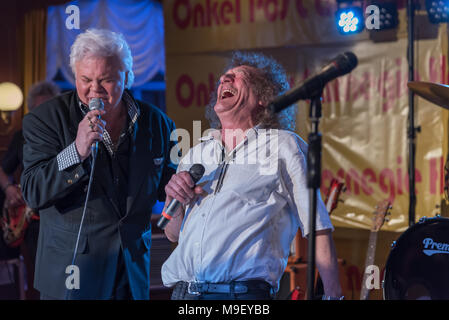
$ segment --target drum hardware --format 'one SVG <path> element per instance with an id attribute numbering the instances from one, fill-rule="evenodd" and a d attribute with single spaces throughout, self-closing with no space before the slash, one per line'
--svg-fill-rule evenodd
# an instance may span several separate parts
<path id="1" fill-rule="evenodd" d="M 383 283 L 384 299 L 389 300 L 449 300 L 449 277 L 445 275 L 449 269 L 449 219 L 438 215 L 434 217 L 422 217 L 419 222 L 408 228 L 393 244 L 386 264 Z"/>
<path id="2" fill-rule="evenodd" d="M 416 94 L 425 99 L 445 109 L 449 110 L 449 86 L 446 85 L 427 82 L 411 81 L 407 83 L 408 88 Z"/>
<path id="3" fill-rule="evenodd" d="M 433 219 L 437 219 L 441 218 L 441 215 L 438 214 L 433 217 L 429 217 L 423 216 L 423 217 L 419 219 L 418 223 L 423 223 L 427 221 L 429 221 Z"/>

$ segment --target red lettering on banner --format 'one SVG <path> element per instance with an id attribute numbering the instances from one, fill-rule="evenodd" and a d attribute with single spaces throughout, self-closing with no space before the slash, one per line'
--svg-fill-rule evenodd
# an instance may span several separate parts
<path id="1" fill-rule="evenodd" d="M 215 84 L 214 75 L 211 73 L 209 73 L 208 78 L 208 83 L 201 82 L 196 85 L 190 75 L 182 74 L 176 82 L 176 98 L 179 104 L 180 105 L 185 108 L 191 107 L 194 103 L 197 106 L 202 107 L 206 106 L 209 102 L 209 98 L 211 94 L 215 89 Z"/>
<path id="2" fill-rule="evenodd" d="M 296 0 L 296 10 L 298 14 L 301 18 L 306 18 L 308 16 L 308 12 L 307 9 L 304 8 L 303 4 L 303 0 Z"/>
<path id="3" fill-rule="evenodd" d="M 446 55 L 442 55 L 438 58 L 434 57 L 430 57 L 429 60 L 429 80 L 430 82 L 447 84 L 447 80 L 446 61 Z"/>
<path id="4" fill-rule="evenodd" d="M 373 194 L 374 191 L 373 188 L 368 185 L 367 181 L 375 183 L 376 181 L 377 183 L 376 175 L 373 169 L 369 168 L 368 168 L 364 170 L 362 176 L 362 180 L 361 187 L 364 193 L 369 196 Z M 368 181 L 367 179 L 368 177 Z"/>
<path id="5" fill-rule="evenodd" d="M 263 10 L 264 17 L 266 21 L 273 22 L 279 19 L 280 20 L 285 20 L 288 10 L 289 0 L 250 0 L 249 5 L 249 14 L 250 22 L 254 22 L 256 19 L 256 15 L 257 15 L 256 11 Z"/>
<path id="6" fill-rule="evenodd" d="M 343 168 L 339 168 L 335 176 L 330 169 L 323 169 L 322 173 L 321 190 L 323 194 L 327 194 L 327 186 L 332 179 L 336 176 L 340 180 L 345 182 L 347 194 L 359 195 L 361 190 L 365 195 L 369 196 L 373 195 L 375 186 L 381 191 L 388 196 L 390 201 L 394 201 L 395 197 L 404 193 L 404 185 L 406 188 L 406 192 L 409 193 L 408 180 L 408 173 L 403 174 L 403 169 L 399 166 L 395 172 L 389 168 L 383 168 L 377 175 L 373 168 L 365 168 L 362 172 L 350 167 L 346 173 Z M 429 193 L 435 195 L 438 193 L 437 187 L 439 184 L 439 193 L 441 196 L 444 192 L 444 157 L 438 157 L 429 159 Z M 423 181 L 419 170 L 415 168 L 415 181 L 417 184 Z M 402 164 L 402 158 L 398 156 L 397 161 L 398 166 Z M 416 188 L 415 192 L 418 193 Z M 439 160 L 439 166 L 437 164 Z"/>
<path id="7" fill-rule="evenodd" d="M 397 185 L 398 191 L 397 189 L 398 195 L 402 195 L 403 193 L 403 185 L 402 170 L 401 166 L 399 166 L 397 170 L 396 171 L 396 177 Z M 399 156 L 397 159 L 397 163 L 398 165 L 401 165 L 402 161 L 402 158 Z"/>
<path id="8" fill-rule="evenodd" d="M 281 20 L 284 20 L 286 17 L 288 10 L 289 4 L 289 0 L 282 0 L 282 4 L 281 8 L 280 15 Z"/>
<path id="9" fill-rule="evenodd" d="M 333 174 L 330 170 L 324 169 L 322 171 L 321 177 L 322 176 L 321 182 L 321 186 L 320 188 L 324 195 L 328 194 L 329 191 L 328 186 L 329 185 L 333 178 Z"/>
<path id="10" fill-rule="evenodd" d="M 231 19 L 227 17 L 227 14 L 233 12 L 232 3 L 231 5 L 230 1 L 226 1 L 222 4 L 220 12 L 220 17 L 224 24 L 226 24 L 226 25 L 231 23 Z"/>
<path id="11" fill-rule="evenodd" d="M 395 89 L 394 91 L 395 83 L 395 79 L 392 74 L 390 70 L 385 70 L 379 79 L 379 86 L 381 86 L 381 97 L 385 98 L 384 99 L 384 102 L 382 106 L 382 110 L 383 112 L 387 112 L 388 110 L 392 109 L 397 100 L 398 97 L 395 96 Z"/>
<path id="12" fill-rule="evenodd" d="M 359 185 L 360 178 L 358 174 L 355 169 L 352 168 L 351 167 L 346 175 L 345 183 L 347 190 L 351 193 L 356 195 L 360 194 Z M 354 181 L 353 187 L 352 189 L 352 185 L 351 181 Z"/>
<path id="13" fill-rule="evenodd" d="M 315 0 L 315 8 L 318 15 L 325 17 L 331 16 L 332 13 L 336 11 L 335 2 L 336 1 L 320 0 Z M 323 6 L 323 2 L 325 2 L 325 3 Z"/>
<path id="14" fill-rule="evenodd" d="M 173 20 L 178 28 L 185 29 L 191 25 L 195 28 L 200 27 L 205 27 L 218 26 L 222 24 L 227 25 L 231 24 L 233 19 L 237 23 L 241 23 L 241 7 L 240 0 L 228 0 L 221 2 L 217 0 L 206 0 L 205 4 L 201 3 L 197 3 L 192 8 L 190 0 L 175 0 L 173 7 L 172 14 Z"/>
<path id="15" fill-rule="evenodd" d="M 192 104 L 194 97 L 194 85 L 193 81 L 190 76 L 184 74 L 180 76 L 180 77 L 176 83 L 176 97 L 180 105 L 185 108 L 190 106 Z M 187 86 L 188 93 L 187 97 L 183 97 L 182 92 L 182 87 Z"/>
<path id="16" fill-rule="evenodd" d="M 429 176 L 430 190 L 430 194 L 436 194 L 437 184 L 436 186 L 438 175 L 438 174 L 436 166 L 436 160 L 438 159 L 433 158 L 431 160 L 430 158 L 429 169 Z"/>
<path id="17" fill-rule="evenodd" d="M 277 17 L 277 10 L 278 12 L 277 4 L 278 6 L 277 0 L 265 0 L 264 11 L 266 19 L 271 22 L 275 21 Z M 272 7 L 272 10 L 269 9 Z"/>
<path id="18" fill-rule="evenodd" d="M 439 163 L 437 166 L 437 158 L 434 158 L 430 159 L 429 164 L 429 177 L 430 193 L 433 194 L 437 194 L 439 191 L 439 195 L 444 193 L 444 178 L 443 180 L 444 172 L 444 158 L 442 155 L 439 159 Z"/>
<path id="19" fill-rule="evenodd" d="M 381 189 L 384 193 L 389 194 L 389 198 L 387 199 L 394 203 L 395 195 L 395 180 L 393 172 L 391 169 L 386 168 L 381 171 L 379 178 L 379 184 Z M 388 180 L 388 182 L 386 181 L 384 180 Z"/>
<path id="20" fill-rule="evenodd" d="M 440 65 L 437 65 L 437 69 L 439 70 L 435 70 L 435 67 L 437 60 L 436 58 L 431 56 L 429 59 L 429 81 L 432 82 L 440 82 L 441 80 L 441 76 L 440 72 L 437 71 L 442 69 Z"/>
<path id="21" fill-rule="evenodd" d="M 193 10 L 194 20 L 194 27 L 203 26 L 205 25 L 205 15 L 203 6 L 199 4 L 195 5 L 195 6 Z"/>
<path id="22" fill-rule="evenodd" d="M 189 0 L 178 0 L 174 3 L 172 13 L 173 19 L 175 23 L 180 29 L 184 29 L 189 25 L 191 16 L 191 11 L 190 4 Z M 180 17 L 180 9 L 181 11 L 183 7 L 184 8 L 186 17 L 184 18 Z"/>
<path id="23" fill-rule="evenodd" d="M 340 181 L 344 181 L 345 179 L 345 171 L 341 168 L 340 168 L 337 173 L 337 176 Z"/>
<path id="24" fill-rule="evenodd" d="M 212 8 L 211 5 L 210 0 L 206 0 L 206 8 L 207 16 L 206 14 L 207 20 L 207 26 L 215 25 L 219 25 L 220 23 L 217 12 L 218 3 L 214 1 L 212 4 Z M 213 22 L 214 20 L 214 24 Z"/>
<path id="25" fill-rule="evenodd" d="M 406 82 L 402 83 L 402 72 L 401 68 L 402 60 L 401 58 L 397 58 L 395 61 L 398 68 L 396 72 L 396 79 L 395 83 L 396 87 L 396 99 L 398 99 L 400 98 L 402 93 L 401 88 L 407 88 L 405 83 Z"/>
<path id="26" fill-rule="evenodd" d="M 408 79 L 407 72 L 403 67 L 403 58 L 396 58 L 394 61 L 394 67 L 387 69 L 382 72 L 378 73 L 374 70 L 366 71 L 362 73 L 351 73 L 343 77 L 340 77 L 326 84 L 323 93 L 323 103 L 352 103 L 360 99 L 364 101 L 370 101 L 373 87 L 376 91 L 375 95 L 382 98 L 381 106 L 383 112 L 387 112 L 393 109 L 397 105 L 400 98 L 408 93 L 407 84 Z M 438 58 L 429 58 L 428 65 L 431 71 L 432 82 L 449 82 L 448 74 L 446 76 L 446 57 L 442 56 Z M 297 83 L 303 82 L 309 75 L 309 71 L 306 67 L 294 83 L 289 81 L 292 88 Z M 415 81 L 420 81 L 421 75 L 416 70 L 415 77 Z M 442 65 L 438 66 L 437 61 L 440 61 Z M 343 88 L 344 92 L 339 91 Z"/>
<path id="27" fill-rule="evenodd" d="M 420 171 L 417 169 L 415 169 L 415 182 L 416 184 L 420 182 L 422 182 L 422 177 Z M 409 175 L 408 171 L 405 175 L 405 184 L 407 192 L 409 193 Z M 415 193 L 418 194 L 418 192 L 416 188 L 415 189 Z"/>
<path id="28" fill-rule="evenodd" d="M 447 77 L 448 77 L 446 67 L 447 67 L 446 64 L 447 64 L 446 57 L 445 55 L 442 55 L 440 59 L 442 67 L 442 77 L 441 75 L 442 82 L 443 84 L 447 84 L 449 83 Z"/>
<path id="29" fill-rule="evenodd" d="M 196 104 L 199 106 L 203 106 L 207 105 L 208 102 L 209 92 L 206 84 L 202 83 L 199 83 L 196 90 Z"/>
<path id="30" fill-rule="evenodd" d="M 360 81 L 356 81 L 354 82 L 354 86 L 355 90 L 351 90 L 354 92 L 353 96 L 353 100 L 357 100 L 358 99 L 360 95 L 362 95 L 365 101 L 370 101 L 369 96 L 370 80 L 370 76 L 368 72 L 364 72 L 362 76 L 362 80 Z M 338 101 L 338 100 L 339 99 L 335 100 Z"/>
<path id="31" fill-rule="evenodd" d="M 440 158 L 440 194 L 443 194 L 444 192 L 444 177 L 445 173 L 444 172 L 444 158 L 442 155 Z"/>

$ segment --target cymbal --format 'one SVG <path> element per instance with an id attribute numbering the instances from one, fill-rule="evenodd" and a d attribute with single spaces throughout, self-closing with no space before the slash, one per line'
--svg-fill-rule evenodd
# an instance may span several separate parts
<path id="1" fill-rule="evenodd" d="M 410 81 L 407 85 L 409 89 L 418 95 L 431 102 L 439 106 L 449 110 L 449 86 L 441 84 L 437 84 L 428 82 Z"/>

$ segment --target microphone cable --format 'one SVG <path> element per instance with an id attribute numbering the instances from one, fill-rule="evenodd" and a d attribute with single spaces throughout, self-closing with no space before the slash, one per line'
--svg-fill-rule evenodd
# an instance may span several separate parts
<path id="1" fill-rule="evenodd" d="M 92 162 L 87 191 L 82 215 L 76 241 L 75 248 L 73 254 L 71 265 L 71 266 L 75 266 L 75 263 L 78 249 L 81 232 L 84 220 L 87 210 L 87 204 L 90 196 L 91 190 L 91 186 L 92 184 L 96 161 L 97 156 L 97 152 L 93 153 L 92 154 Z M 65 300 L 69 300 L 69 290 L 66 282 L 66 296 Z"/>
<path id="2" fill-rule="evenodd" d="M 76 267 L 75 263 L 78 249 L 81 232 L 87 210 L 87 206 L 90 196 L 93 179 L 98 151 L 98 141 L 96 141 L 91 147 L 92 162 L 91 166 L 91 170 L 90 174 L 89 179 L 83 211 L 78 232 L 74 250 L 71 265 Z M 70 294 L 73 289 L 69 289 L 66 281 L 66 291 L 65 300 L 68 300 L 70 298 Z M 105 108 L 103 106 L 99 108 Z M 101 103 L 102 105 L 102 101 L 100 99 Z"/>

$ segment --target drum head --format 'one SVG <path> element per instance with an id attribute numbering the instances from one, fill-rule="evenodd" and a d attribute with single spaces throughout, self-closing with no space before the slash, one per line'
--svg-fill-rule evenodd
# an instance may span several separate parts
<path id="1" fill-rule="evenodd" d="M 386 264 L 384 284 L 384 298 L 388 300 L 394 299 L 407 300 L 432 300 L 449 299 L 449 219 L 437 217 L 439 218 L 429 218 L 412 226 L 403 233 L 396 242 L 391 251 Z"/>

